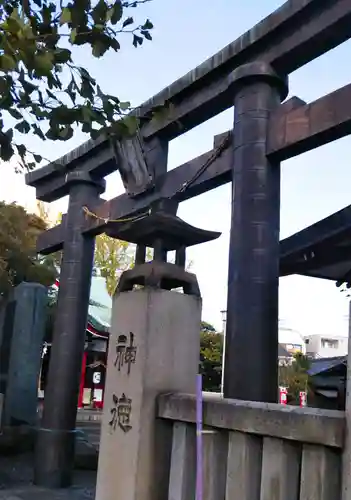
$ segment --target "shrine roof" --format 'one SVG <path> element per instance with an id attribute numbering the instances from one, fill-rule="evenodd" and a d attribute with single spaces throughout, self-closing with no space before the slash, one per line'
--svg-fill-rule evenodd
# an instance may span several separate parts
<path id="1" fill-rule="evenodd" d="M 112 303 L 112 299 L 107 291 L 105 278 L 97 276 L 93 276 L 92 278 L 90 296 L 90 302 L 88 311 L 89 321 L 95 329 L 101 332 L 108 332 L 111 322 Z"/>
<path id="2" fill-rule="evenodd" d="M 280 241 L 280 276 L 285 276 L 295 274 L 338 281 L 349 281 L 351 276 L 351 204 L 343 209 Z"/>
<path id="3" fill-rule="evenodd" d="M 94 336 L 105 338 L 108 336 L 109 330 L 111 324 L 112 304 L 112 299 L 108 293 L 106 286 L 106 282 L 105 278 L 98 276 L 94 276 L 92 277 L 89 301 L 87 331 Z M 57 279 L 55 284 L 55 288 L 58 289 L 59 285 L 59 280 Z"/>

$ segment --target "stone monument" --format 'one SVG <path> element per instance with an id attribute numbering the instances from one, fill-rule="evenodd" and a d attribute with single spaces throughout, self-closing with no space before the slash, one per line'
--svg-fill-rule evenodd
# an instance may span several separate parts
<path id="1" fill-rule="evenodd" d="M 38 397 L 37 393 L 41 359 L 41 354 L 44 337 L 47 309 L 47 290 L 43 285 L 35 283 L 22 283 L 14 290 L 15 310 L 13 321 L 13 328 L 9 360 L 3 420 L 7 425 L 20 424 L 36 425 L 36 421 Z"/>
<path id="2" fill-rule="evenodd" d="M 136 266 L 122 275 L 114 297 L 112 321 L 100 448 L 96 500 L 163 500 L 168 497 L 168 487 L 172 438 L 172 425 L 156 417 L 156 397 L 163 392 L 180 392 L 195 393 L 199 359 L 201 316 L 201 301 L 199 289 L 195 275 L 185 271 L 185 247 L 217 238 L 219 233 L 203 231 L 188 225 L 176 216 L 177 204 L 168 200 L 152 208 L 148 217 L 122 227 L 110 223 L 108 234 L 137 244 Z M 154 248 L 154 261 L 145 262 L 146 246 Z M 167 263 L 167 253 L 171 250 L 176 250 L 176 264 Z M 173 290 L 183 288 L 183 293 Z"/>
<path id="3" fill-rule="evenodd" d="M 10 355 L 12 341 L 14 320 L 16 307 L 16 303 L 12 293 L 11 296 L 2 300 L 0 312 L 0 393 L 1 419 L 0 426 L 3 422 L 3 415 L 8 378 Z"/>

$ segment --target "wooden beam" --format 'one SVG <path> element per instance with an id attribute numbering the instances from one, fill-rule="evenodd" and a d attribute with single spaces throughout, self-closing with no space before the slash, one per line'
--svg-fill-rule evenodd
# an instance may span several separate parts
<path id="1" fill-rule="evenodd" d="M 42 177 L 38 177 L 41 169 L 30 172 L 26 174 L 26 184 L 36 188 L 36 198 L 45 202 L 51 202 L 61 198 L 68 194 L 68 187 L 66 181 L 66 175 L 75 168 L 77 161 L 67 165 L 60 165 L 55 162 L 43 167 Z M 96 176 L 102 178 L 116 170 L 116 163 L 110 149 L 98 149 L 93 151 L 90 157 L 84 158 L 79 165 L 79 169 L 91 173 Z M 62 158 L 57 161 L 61 162 Z"/>
<path id="2" fill-rule="evenodd" d="M 335 0 L 327 2 L 312 1 L 288 1 L 279 9 L 200 66 L 150 100 L 141 109 L 150 109 L 152 104 L 160 104 L 164 101 L 174 99 L 174 109 L 170 116 L 161 121 L 151 121 L 142 128 L 145 139 L 159 133 L 172 139 L 232 106 L 233 102 L 227 77 L 236 67 L 259 58 L 269 63 L 281 74 L 288 74 L 350 38 L 351 4 L 348 0 Z M 180 92 L 187 90 L 183 96 L 174 94 L 175 87 Z"/>
<path id="3" fill-rule="evenodd" d="M 160 134 L 166 141 L 178 136 L 231 106 L 232 106 L 232 96 L 229 90 L 227 77 L 236 67 L 255 59 L 262 59 L 272 64 L 276 70 L 284 74 L 288 74 L 351 37 L 350 25 L 351 21 L 351 4 L 349 0 L 289 0 L 277 10 L 229 45 L 137 108 L 139 116 L 147 117 L 153 107 L 168 102 L 173 103 L 173 111 L 165 120 L 149 121 L 141 128 L 145 140 Z M 91 155 L 96 148 L 109 148 L 108 142 L 101 138 L 97 141 L 88 141 L 61 158 L 58 162 L 64 166 L 72 164 L 72 169 Z M 35 179 L 39 179 L 55 167 L 49 166 L 35 171 Z M 109 164 L 108 173 L 112 171 L 113 164 Z"/>
<path id="4" fill-rule="evenodd" d="M 216 159 L 206 169 L 196 180 L 195 176 L 213 156 L 214 149 L 172 170 L 159 178 L 158 189 L 139 198 L 132 198 L 124 194 L 95 207 L 88 207 L 100 218 L 94 218 L 87 216 L 86 232 L 98 234 L 104 231 L 105 219 L 119 219 L 131 216 L 146 210 L 151 202 L 164 197 L 174 198 L 181 201 L 191 198 L 226 183 L 231 181 L 231 150 L 227 149 Z M 64 227 L 60 225 L 41 233 L 37 241 L 37 253 L 49 254 L 62 248 L 64 239 Z M 191 179 L 195 180 L 183 192 L 182 189 Z"/>
<path id="5" fill-rule="evenodd" d="M 269 134 L 267 144 L 267 154 L 281 161 L 311 150 L 322 145 L 351 134 L 351 83 L 311 103 L 307 104 L 297 97 L 293 97 L 284 103 L 272 113 L 270 119 Z M 225 135 L 233 131 L 228 131 L 216 137 L 217 142 L 221 141 Z"/>
<path id="6" fill-rule="evenodd" d="M 282 240 L 281 243 L 281 256 L 285 259 L 290 259 L 294 256 L 299 256 L 309 252 L 317 245 L 320 244 L 330 245 L 341 241 L 344 235 L 349 233 L 351 225 L 351 204 L 335 213 Z"/>
<path id="7" fill-rule="evenodd" d="M 317 272 L 321 269 L 341 263 L 351 261 L 351 255 L 350 246 L 341 247 L 323 244 L 321 243 L 316 250 L 310 252 L 305 255 L 305 258 L 296 256 L 291 255 L 286 258 L 281 257 L 280 266 L 280 277 L 295 274 L 300 274 L 305 275 L 313 271 Z"/>
<path id="8" fill-rule="evenodd" d="M 281 161 L 313 149 L 327 143 L 345 136 L 351 133 L 351 83 L 307 105 L 298 107 L 286 113 L 279 113 L 278 109 L 276 114 L 272 114 L 271 121 L 270 132 L 267 147 L 268 154 L 273 156 Z"/>
<path id="9" fill-rule="evenodd" d="M 280 124 L 286 121 L 286 116 L 293 110 L 301 107 L 306 105 L 306 102 L 296 96 L 294 96 L 289 99 L 281 104 L 272 115 L 270 119 L 269 131 L 273 134 L 279 133 L 279 127 L 275 127 L 276 122 Z M 217 135 L 214 138 L 214 148 L 217 148 L 225 138 L 233 134 L 233 129 L 227 131 Z M 271 131 L 274 126 L 274 132 Z M 268 140 L 269 143 L 269 137 Z"/>
<path id="10" fill-rule="evenodd" d="M 49 164 L 42 168 L 26 174 L 26 184 L 36 188 L 36 198 L 42 201 L 51 202 L 68 195 L 68 187 L 66 183 L 66 174 L 78 167 L 79 169 L 89 173 L 98 178 L 102 178 L 117 170 L 118 166 L 112 149 L 108 143 L 97 147 L 77 159 L 77 150 L 74 150 L 70 153 L 71 163 L 65 163 L 65 156 Z M 155 137 L 144 145 L 143 149 L 150 172 L 154 178 L 158 174 L 167 172 L 168 142 Z"/>
<path id="11" fill-rule="evenodd" d="M 317 146 L 351 133 L 351 84 L 308 104 L 297 97 L 293 97 L 281 105 L 271 116 L 271 124 L 267 150 L 269 155 L 277 156 L 281 160 L 312 149 Z M 160 197 L 173 196 L 186 181 L 192 178 L 195 174 L 213 154 L 214 149 L 161 176 L 158 185 L 160 189 L 159 193 L 153 192 L 142 198 L 135 199 L 122 195 L 98 207 L 98 216 L 106 218 L 119 219 L 139 212 L 147 207 L 149 203 Z M 176 198 L 180 201 L 196 196 L 230 181 L 231 160 L 229 152 L 225 152 L 183 193 L 178 193 Z M 62 248 L 63 234 L 56 228 L 42 234 L 38 240 L 38 250 L 42 253 L 50 253 Z M 38 187 L 38 193 L 46 199 L 47 192 L 51 192 L 53 196 L 63 189 L 64 179 L 52 177 L 52 186 L 49 182 L 44 188 Z M 101 232 L 103 227 L 102 221 L 97 221 L 88 220 L 87 225 L 87 231 Z M 228 134 L 232 134 L 231 130 L 213 137 L 215 150 Z M 96 163 L 105 153 L 101 152 L 93 158 Z"/>

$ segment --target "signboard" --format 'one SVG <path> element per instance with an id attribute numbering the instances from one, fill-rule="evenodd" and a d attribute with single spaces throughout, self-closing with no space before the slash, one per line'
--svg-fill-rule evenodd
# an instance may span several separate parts
<path id="1" fill-rule="evenodd" d="M 101 389 L 94 389 L 93 398 L 94 398 L 94 402 L 99 403 L 101 403 L 103 400 L 103 390 Z"/>
<path id="2" fill-rule="evenodd" d="M 288 344 L 281 344 L 285 349 L 285 350 L 291 354 L 295 354 L 301 352 L 302 352 L 302 345 L 300 344 L 292 344 L 286 343 Z"/>

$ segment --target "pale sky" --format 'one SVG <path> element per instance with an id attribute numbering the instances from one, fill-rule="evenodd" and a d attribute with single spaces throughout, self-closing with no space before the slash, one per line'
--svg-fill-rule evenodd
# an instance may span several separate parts
<path id="1" fill-rule="evenodd" d="M 155 25 L 154 40 L 141 48 L 135 50 L 125 34 L 122 40 L 122 51 L 118 54 L 112 53 L 100 60 L 95 60 L 84 50 L 77 53 L 77 59 L 91 71 L 105 91 L 137 105 L 150 97 L 235 39 L 281 4 L 280 0 L 248 0 L 238 2 L 234 0 L 153 0 L 132 12 L 141 21 L 149 17 Z M 348 137 L 282 163 L 281 238 L 285 237 L 346 206 L 351 203 L 351 178 L 350 161 L 351 139 Z M 193 270 L 198 276 L 203 298 L 203 318 L 221 328 L 220 311 L 226 308 L 228 247 L 230 220 L 230 184 L 183 203 L 178 214 L 189 223 L 205 229 L 221 231 L 223 235 L 216 241 L 192 249 L 187 253 L 194 262 Z M 280 317 L 286 327 L 295 329 L 303 335 L 316 333 L 342 335 L 347 335 L 347 300 L 336 288 L 334 282 L 293 276 L 280 279 Z M 351 82 L 350 41 L 297 71 L 290 78 L 290 96 L 296 95 L 308 102 Z M 212 148 L 213 136 L 230 128 L 233 120 L 233 108 L 171 142 L 168 168 L 173 168 Z M 16 201 L 29 207 L 35 207 L 35 191 L 25 186 L 23 176 L 15 174 L 12 167 L 6 164 L 3 168 L 3 179 L 0 185 L 0 199 Z M 34 138 L 28 138 L 26 145 L 52 161 L 79 144 L 86 138 L 78 132 L 69 143 L 42 143 Z M 122 189 L 118 174 L 113 174 L 107 178 L 107 191 L 104 197 L 111 198 L 121 193 Z M 52 212 L 66 210 L 67 199 L 52 204 Z"/>

